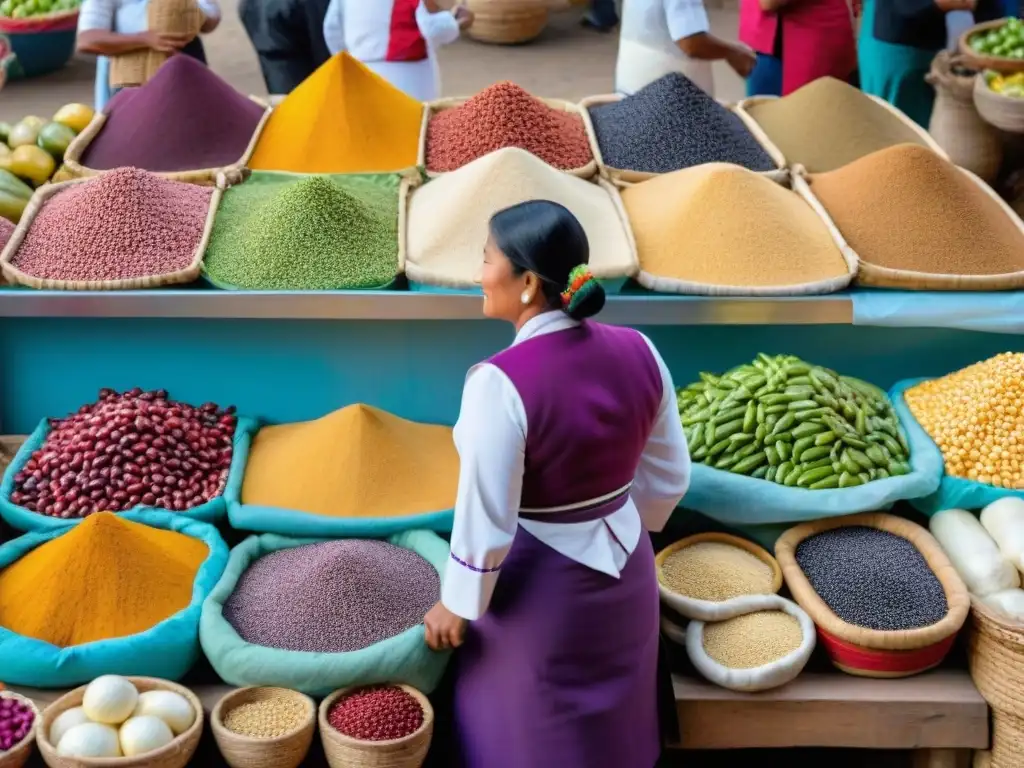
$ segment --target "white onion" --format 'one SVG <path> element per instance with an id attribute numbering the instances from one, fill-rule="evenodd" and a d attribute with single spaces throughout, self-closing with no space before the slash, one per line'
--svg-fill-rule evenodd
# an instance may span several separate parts
<path id="1" fill-rule="evenodd" d="M 119 733 L 119 740 L 122 753 L 127 757 L 134 757 L 154 751 L 169 744 L 174 737 L 169 726 L 160 718 L 150 715 L 130 717 L 121 727 Z"/>
<path id="2" fill-rule="evenodd" d="M 81 706 L 66 710 L 56 717 L 51 725 L 49 733 L 49 740 L 52 745 L 56 747 L 60 742 L 64 734 L 74 726 L 89 722 L 89 719 Z"/>
<path id="3" fill-rule="evenodd" d="M 121 757 L 121 753 L 117 731 L 108 725 L 89 722 L 74 726 L 65 733 L 57 746 L 57 754 L 62 757 L 93 758 Z"/>
<path id="4" fill-rule="evenodd" d="M 179 735 L 187 730 L 193 724 L 196 716 L 192 705 L 185 697 L 173 691 L 159 690 L 152 690 L 140 694 L 133 716 L 150 715 L 160 718 L 168 725 L 174 735 Z"/>
<path id="5" fill-rule="evenodd" d="M 82 706 L 88 718 L 94 722 L 118 726 L 131 716 L 137 704 L 138 692 L 134 685 L 126 678 L 114 675 L 105 675 L 97 678 L 88 685 L 84 694 Z"/>

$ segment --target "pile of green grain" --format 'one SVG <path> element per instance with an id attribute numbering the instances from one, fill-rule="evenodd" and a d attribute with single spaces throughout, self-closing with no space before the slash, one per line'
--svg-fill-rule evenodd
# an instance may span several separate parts
<path id="1" fill-rule="evenodd" d="M 1024 237 L 1019 226 L 988 193 L 951 163 L 921 146 L 900 145 L 873 154 L 833 172 L 810 176 L 811 189 L 862 262 L 892 269 L 940 275 L 998 275 L 1024 270 Z"/>
<path id="2" fill-rule="evenodd" d="M 831 171 L 871 153 L 901 143 L 925 144 L 923 140 L 915 130 L 891 111 L 851 85 L 830 77 L 815 80 L 781 99 L 767 99 L 747 108 L 748 112 L 782 153 L 789 165 L 802 164 L 810 173 Z"/>
<path id="3" fill-rule="evenodd" d="M 382 287 L 393 281 L 399 272 L 398 222 L 400 177 L 396 175 L 352 175 L 308 176 L 271 172 L 254 172 L 246 182 L 226 190 L 220 203 L 204 260 L 204 275 L 221 287 L 255 290 L 301 290 L 368 289 Z"/>
<path id="4" fill-rule="evenodd" d="M 778 660 L 798 649 L 803 639 L 801 627 L 796 618 L 784 612 L 775 610 L 755 612 L 724 621 L 707 624 L 704 629 L 703 647 L 708 656 L 723 666 L 733 669 L 749 669 L 763 666 Z"/>
<path id="5" fill-rule="evenodd" d="M 771 594 L 773 590 L 773 571 L 768 564 L 744 549 L 724 542 L 704 541 L 686 546 L 670 554 L 663 562 L 659 576 L 661 583 L 678 594 L 695 599 L 718 602 L 749 594 Z"/>

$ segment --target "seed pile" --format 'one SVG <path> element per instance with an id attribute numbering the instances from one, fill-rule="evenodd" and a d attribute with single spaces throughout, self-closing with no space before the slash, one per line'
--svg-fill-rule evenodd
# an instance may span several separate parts
<path id="1" fill-rule="evenodd" d="M 306 717 L 306 708 L 303 701 L 293 696 L 281 696 L 271 699 L 244 703 L 232 709 L 224 719 L 224 724 L 227 729 L 237 734 L 253 738 L 272 739 L 287 735 L 302 726 Z"/>
<path id="2" fill-rule="evenodd" d="M 886 531 L 864 526 L 849 526 L 828 530 L 805 539 L 797 546 L 796 561 L 815 591 L 838 617 L 853 625 L 884 631 L 908 630 L 933 625 L 943 618 L 949 609 L 941 584 L 920 553 L 909 541 Z"/>
<path id="3" fill-rule="evenodd" d="M 332 727 L 343 734 L 362 741 L 383 741 L 403 738 L 417 731 L 424 723 L 424 714 L 421 706 L 414 697 L 400 688 L 388 685 L 365 688 L 342 697 L 330 708 L 328 721 Z"/>
<path id="4" fill-rule="evenodd" d="M 827 77 L 815 80 L 781 99 L 769 99 L 749 108 L 749 113 L 784 156 L 789 164 L 801 164 L 811 173 L 831 171 L 879 150 L 903 143 L 924 144 L 917 132 L 890 111 L 853 86 L 834 78 Z"/>
<path id="5" fill-rule="evenodd" d="M 590 116 L 604 163 L 611 168 L 652 173 L 663 173 L 711 162 L 733 163 L 755 171 L 775 170 L 777 166 L 738 116 L 716 101 L 682 74 L 672 73 L 660 78 L 634 94 L 614 103 L 589 108 Z"/>
<path id="6" fill-rule="evenodd" d="M 167 180 L 133 168 L 121 168 L 88 181 L 66 188 L 50 198 L 37 214 L 11 263 L 23 272 L 34 277 L 59 280 L 117 280 L 169 274 L 185 269 L 194 261 L 208 214 L 212 189 Z"/>
<path id="7" fill-rule="evenodd" d="M 453 171 L 487 154 L 506 147 L 519 147 L 535 155 L 556 168 L 567 170 L 582 168 L 594 159 L 581 116 L 551 107 L 511 82 L 501 82 L 486 88 L 459 106 L 441 111 L 431 116 L 427 129 L 426 162 L 428 170 L 438 172 Z"/>
<path id="8" fill-rule="evenodd" d="M 7 219 L 0 217 L 0 250 L 1 252 L 15 231 L 15 225 Z"/>
<path id="9" fill-rule="evenodd" d="M 799 648 L 803 639 L 800 625 L 796 618 L 782 611 L 760 611 L 720 622 L 709 623 L 704 626 L 703 647 L 708 656 L 727 668 L 738 669 L 750 669 L 766 665 L 782 658 Z"/>
<path id="10" fill-rule="evenodd" d="M 482 250 L 487 238 L 489 218 L 498 210 L 527 200 L 546 199 L 565 205 L 579 220 L 587 234 L 590 248 L 589 265 L 596 278 L 628 277 L 635 268 L 625 226 L 609 191 L 605 188 L 558 171 L 535 156 L 519 148 L 508 148 L 483 157 L 452 173 L 437 178 L 412 192 L 407 217 L 408 244 L 407 267 L 410 279 L 452 287 L 473 288 L 475 276 L 482 262 Z"/>
<path id="11" fill-rule="evenodd" d="M 730 544 L 709 541 L 696 543 L 678 550 L 665 559 L 661 571 L 662 583 L 679 594 L 699 600 L 722 601 L 746 594 L 772 594 L 773 576 L 771 567 L 750 552 Z"/>
<path id="12" fill-rule="evenodd" d="M 204 259 L 204 271 L 215 283 L 245 289 L 310 290 L 379 288 L 395 280 L 399 267 L 398 240 L 398 199 L 399 181 L 398 177 L 322 176 L 299 176 L 255 172 L 245 183 L 228 189 L 222 197 Z"/>
<path id="13" fill-rule="evenodd" d="M 120 94 L 108 105 L 105 125 L 82 154 L 81 163 L 88 168 L 103 170 L 132 166 L 155 172 L 170 172 L 211 169 L 231 165 L 241 160 L 264 113 L 264 108 L 231 87 L 203 64 L 188 56 L 172 56 L 144 86 Z"/>
<path id="14" fill-rule="evenodd" d="M 223 411 L 211 402 L 199 407 L 170 400 L 165 390 L 145 392 L 137 387 L 122 394 L 110 389 L 101 390 L 98 402 L 84 406 L 67 418 L 50 420 L 50 429 L 42 446 L 32 454 L 25 466 L 15 474 L 11 502 L 34 512 L 60 518 L 81 518 L 99 511 L 121 512 L 142 504 L 182 512 L 218 497 L 224 489 L 232 458 L 236 419 L 233 406 Z"/>
<path id="15" fill-rule="evenodd" d="M 888 268 L 935 274 L 962 275 L 996 275 L 1024 270 L 1024 235 L 1015 221 L 1003 211 L 1000 205 L 954 165 L 925 148 L 902 144 L 873 154 L 836 171 L 812 176 L 811 188 L 852 248 L 864 262 Z"/>
<path id="16" fill-rule="evenodd" d="M 22 742 L 30 732 L 35 720 L 35 714 L 31 707 L 19 700 L 12 697 L 0 697 L 0 756 Z"/>
<path id="17" fill-rule="evenodd" d="M 848 273 L 848 266 L 822 219 L 795 193 L 755 173 L 735 166 L 716 163 L 666 174 L 634 185 L 622 192 L 622 200 L 631 223 L 642 270 L 656 276 L 709 285 L 741 287 L 771 287 L 797 285 L 838 278 Z M 731 213 L 739 208 L 745 215 L 737 217 Z"/>
<path id="18" fill-rule="evenodd" d="M 436 570 L 418 554 L 380 540 L 336 540 L 276 551 L 261 557 L 243 574 L 224 607 L 225 618 L 248 643 L 286 650 L 335 653 L 359 650 L 399 634 L 421 623 L 426 613 L 439 599 L 440 583 Z"/>
<path id="19" fill-rule="evenodd" d="M 203 542 L 180 533 L 150 527 L 101 512 L 41 545 L 0 572 L 0 625 L 19 635 L 30 637 L 64 648 L 143 632 L 186 608 L 191 602 L 197 572 L 210 552 Z"/>
<path id="20" fill-rule="evenodd" d="M 459 462 L 450 427 L 415 423 L 361 404 L 349 406 L 313 421 L 262 428 L 252 443 L 242 489 L 242 503 L 293 510 L 333 517 L 392 517 L 453 509 L 458 484 Z"/>
<path id="21" fill-rule="evenodd" d="M 424 106 L 395 87 L 343 51 L 329 59 L 276 106 L 262 131 L 249 165 L 254 169 L 316 174 L 393 172 L 416 166 L 423 119 Z"/>
<path id="22" fill-rule="evenodd" d="M 1024 406 L 1022 394 L 1024 379 L 1024 353 L 1004 353 L 941 378 L 925 382 L 906 390 L 904 397 L 913 416 L 938 445 L 944 457 L 946 473 L 1003 488 L 1024 489 L 1024 447 L 1020 440 L 1024 425 Z"/>
<path id="23" fill-rule="evenodd" d="M 693 459 L 709 466 L 785 485 L 816 490 L 852 487 L 910 472 L 908 443 L 886 393 L 867 383 L 802 361 L 793 356 L 771 356 L 760 354 L 751 364 L 741 365 L 720 376 L 701 372 L 699 381 L 677 391 L 677 402 Z"/>

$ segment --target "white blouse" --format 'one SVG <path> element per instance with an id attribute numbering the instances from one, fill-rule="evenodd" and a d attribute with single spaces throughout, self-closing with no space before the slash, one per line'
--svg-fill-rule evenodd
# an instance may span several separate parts
<path id="1" fill-rule="evenodd" d="M 710 24 L 703 0 L 626 0 L 623 4 L 619 49 L 616 70 L 616 92 L 630 95 L 668 73 L 681 72 L 708 93 L 713 95 L 714 85 L 711 62 L 689 58 L 678 46 L 678 41 L 697 34 L 710 32 Z"/>
<path id="2" fill-rule="evenodd" d="M 149 0 L 84 0 L 80 8 L 78 27 L 79 33 L 91 30 L 100 30 L 126 34 L 137 34 L 148 30 L 147 8 Z M 217 0 L 197 0 L 199 7 L 207 18 L 221 18 L 221 10 Z"/>
<path id="3" fill-rule="evenodd" d="M 525 409 L 515 386 L 499 368 L 486 362 L 472 368 L 467 377 L 454 437 L 460 458 L 460 475 L 449 559 L 442 588 L 442 602 L 451 612 L 471 621 L 485 614 L 500 573 L 500 565 L 510 550 L 518 525 L 569 559 L 617 578 L 644 531 L 661 531 L 688 488 L 691 466 L 671 376 L 658 352 L 645 337 L 662 373 L 663 395 L 653 430 L 645 448 L 626 505 L 602 520 L 574 523 L 547 523 L 519 519 L 527 428 Z M 560 312 L 549 312 L 532 319 L 521 328 L 513 344 L 544 334 L 567 330 L 579 324 Z"/>

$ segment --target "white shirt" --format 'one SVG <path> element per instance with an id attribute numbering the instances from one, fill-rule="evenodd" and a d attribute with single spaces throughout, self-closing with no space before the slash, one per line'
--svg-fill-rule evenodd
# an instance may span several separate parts
<path id="1" fill-rule="evenodd" d="M 663 394 L 654 426 L 644 451 L 626 505 L 603 520 L 575 523 L 545 523 L 519 518 L 527 428 L 525 409 L 515 386 L 501 370 L 488 362 L 473 367 L 467 377 L 454 437 L 460 458 L 460 475 L 449 559 L 442 588 L 442 602 L 450 611 L 471 621 L 482 617 L 488 606 L 518 525 L 562 555 L 617 579 L 644 531 L 661 531 L 688 488 L 691 465 L 671 377 L 659 353 L 645 337 L 661 371 Z M 544 334 L 563 331 L 579 325 L 561 312 L 549 312 L 532 319 L 521 328 L 513 344 Z"/>
<path id="2" fill-rule="evenodd" d="M 672 71 L 682 73 L 711 95 L 715 94 L 711 62 L 689 58 L 678 46 L 678 41 L 710 30 L 710 23 L 702 0 L 624 0 L 622 14 L 619 50 L 616 71 L 616 92 L 629 95 Z"/>
<path id="3" fill-rule="evenodd" d="M 149 0 L 84 0 L 80 8 L 78 24 L 78 32 L 100 30 L 126 34 L 136 34 L 146 31 L 148 27 L 147 10 Z M 217 0 L 197 0 L 197 4 L 207 18 L 218 19 L 222 16 Z"/>
<path id="4" fill-rule="evenodd" d="M 427 45 L 427 58 L 420 61 L 386 61 L 390 41 L 393 0 L 331 0 L 324 20 L 324 35 L 327 46 L 332 54 L 346 51 L 393 85 L 419 101 L 427 102 L 440 98 L 440 71 L 435 54 L 435 48 L 457 41 L 460 34 L 458 21 L 450 11 L 430 12 L 422 2 L 417 5 L 415 13 L 416 24 Z"/>

